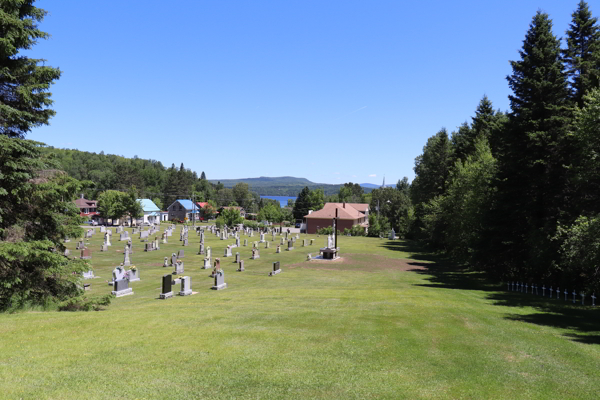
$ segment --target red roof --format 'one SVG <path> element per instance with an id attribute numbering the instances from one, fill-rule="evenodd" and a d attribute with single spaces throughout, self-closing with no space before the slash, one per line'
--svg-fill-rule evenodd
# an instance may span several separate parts
<path id="1" fill-rule="evenodd" d="M 198 202 L 196 203 L 200 208 L 204 208 L 207 204 L 210 204 L 207 202 Z"/>
<path id="2" fill-rule="evenodd" d="M 338 218 L 348 220 L 357 220 L 366 216 L 348 203 L 325 203 L 323 209 L 315 211 L 310 214 L 304 216 L 304 218 L 309 218 L 330 219 L 335 217 L 337 208 L 338 214 Z"/>
<path id="3" fill-rule="evenodd" d="M 79 198 L 74 201 L 76 205 L 80 208 L 90 208 L 97 207 L 97 201 L 89 200 L 83 198 Z"/>

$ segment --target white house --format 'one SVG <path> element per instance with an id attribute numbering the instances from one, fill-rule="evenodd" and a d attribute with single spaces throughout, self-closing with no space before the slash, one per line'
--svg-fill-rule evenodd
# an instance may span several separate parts
<path id="1" fill-rule="evenodd" d="M 161 211 L 152 200 L 148 199 L 137 199 L 141 203 L 144 215 L 143 216 L 143 221 L 139 221 L 142 222 L 152 224 L 160 222 L 160 215 Z"/>

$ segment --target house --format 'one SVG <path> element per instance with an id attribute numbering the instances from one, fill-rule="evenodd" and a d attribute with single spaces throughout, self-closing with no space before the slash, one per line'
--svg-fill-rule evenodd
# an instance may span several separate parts
<path id="1" fill-rule="evenodd" d="M 80 210 L 80 216 L 89 218 L 90 219 L 97 219 L 98 212 L 97 211 L 97 201 L 85 199 L 82 193 L 79 198 L 74 201 L 76 205 Z"/>
<path id="2" fill-rule="evenodd" d="M 167 211 L 160 211 L 160 221 L 168 221 L 168 215 L 169 215 Z"/>
<path id="3" fill-rule="evenodd" d="M 195 217 L 198 221 L 200 213 L 198 206 L 188 199 L 178 199 L 173 202 L 167 209 L 168 214 L 168 218 L 170 221 L 177 220 L 183 221 L 186 219 L 191 220 Z"/>
<path id="4" fill-rule="evenodd" d="M 160 222 L 160 210 L 152 200 L 148 199 L 137 199 L 138 202 L 140 202 L 143 210 L 143 219 L 140 219 L 139 223 L 147 223 L 152 224 Z"/>
<path id="5" fill-rule="evenodd" d="M 365 229 L 368 229 L 368 221 L 369 205 L 360 203 L 325 203 L 323 209 L 313 212 L 309 210 L 309 214 L 304 216 L 304 222 L 306 225 L 306 233 L 311 234 L 316 233 L 318 229 L 333 226 L 333 220 L 336 216 L 336 210 L 338 218 L 337 229 L 342 232 L 346 229 L 351 229 L 354 225 L 359 225 Z"/>

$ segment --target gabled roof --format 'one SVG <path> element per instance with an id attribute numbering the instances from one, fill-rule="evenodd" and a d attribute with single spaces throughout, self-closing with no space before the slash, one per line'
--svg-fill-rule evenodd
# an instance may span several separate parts
<path id="1" fill-rule="evenodd" d="M 76 205 L 80 208 L 84 208 L 95 207 L 97 206 L 97 201 L 92 200 L 88 200 L 84 198 L 79 198 L 74 201 Z"/>
<path id="2" fill-rule="evenodd" d="M 196 202 L 197 206 L 201 208 L 203 208 L 208 204 L 210 203 L 207 202 Z"/>
<path id="3" fill-rule="evenodd" d="M 359 211 L 363 213 L 366 213 L 367 210 L 369 210 L 369 204 L 365 203 L 346 203 L 346 205 L 349 205 Z M 341 203 L 336 203 L 339 204 L 343 204 Z"/>
<path id="4" fill-rule="evenodd" d="M 137 199 L 141 204 L 144 212 L 153 212 L 160 211 L 160 210 L 152 200 L 148 199 Z"/>
<path id="5" fill-rule="evenodd" d="M 365 215 L 347 203 L 345 204 L 345 208 L 343 203 L 325 203 L 323 209 L 316 211 L 304 216 L 304 218 L 309 218 L 330 219 L 334 218 L 336 214 L 336 210 L 338 210 L 338 218 L 348 220 L 354 220 L 365 217 Z"/>
<path id="6" fill-rule="evenodd" d="M 190 210 L 197 209 L 197 206 L 194 206 L 193 202 L 191 200 L 187 199 L 177 199 L 176 202 L 179 202 L 186 210 Z"/>

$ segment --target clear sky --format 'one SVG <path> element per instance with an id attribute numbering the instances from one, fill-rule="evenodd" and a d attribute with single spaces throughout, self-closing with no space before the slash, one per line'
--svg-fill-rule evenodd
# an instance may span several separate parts
<path id="1" fill-rule="evenodd" d="M 428 138 L 445 126 L 450 133 L 471 117 L 484 93 L 498 109 L 507 110 L 509 90 L 505 77 L 512 72 L 508 60 L 516 60 L 530 22 L 538 9 L 549 13 L 554 22 L 554 34 L 563 37 L 579 0 L 460 0 L 448 1 L 306 0 L 258 1 L 149 0 L 59 1 L 42 0 L 35 3 L 50 12 L 40 27 L 53 36 L 26 54 L 46 59 L 48 65 L 60 67 L 64 74 L 52 88 L 57 114 L 48 126 L 35 129 L 26 137 L 57 147 L 158 160 L 168 167 L 173 163 L 206 173 L 208 179 L 268 176 L 296 176 L 322 183 L 359 182 L 380 183 L 384 173 L 389 184 L 407 175 L 412 181 L 414 161 Z M 594 16 L 600 15 L 600 0 L 588 2 Z"/>

